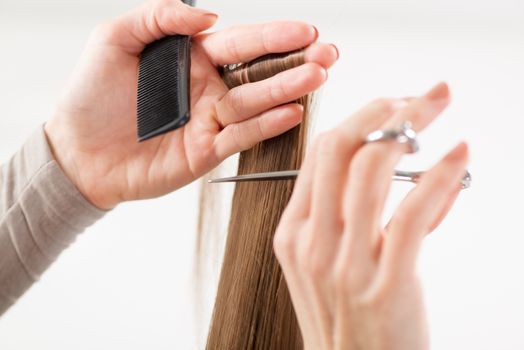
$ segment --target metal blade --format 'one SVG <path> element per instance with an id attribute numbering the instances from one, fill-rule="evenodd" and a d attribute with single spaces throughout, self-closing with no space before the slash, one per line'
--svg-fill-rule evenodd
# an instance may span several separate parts
<path id="1" fill-rule="evenodd" d="M 289 180 L 294 179 L 298 176 L 299 172 L 298 170 L 291 170 L 289 171 L 266 172 L 264 173 L 256 173 L 223 178 L 209 180 L 208 182 L 211 183 L 239 182 L 254 181 L 262 181 L 285 180 Z"/>
<path id="2" fill-rule="evenodd" d="M 255 173 L 223 178 L 214 179 L 207 181 L 210 183 L 245 182 L 252 181 L 264 181 L 287 180 L 295 179 L 299 175 L 299 170 L 289 170 L 287 171 L 282 171 L 259 173 Z M 400 171 L 396 170 L 392 178 L 393 181 L 400 181 L 417 183 L 422 175 L 425 173 L 421 172 Z M 463 189 L 469 188 L 471 184 L 471 176 L 468 171 L 461 182 Z"/>

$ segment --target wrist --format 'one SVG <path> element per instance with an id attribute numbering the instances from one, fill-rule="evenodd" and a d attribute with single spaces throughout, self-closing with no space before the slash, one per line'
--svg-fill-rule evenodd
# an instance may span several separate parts
<path id="1" fill-rule="evenodd" d="M 86 200 L 95 207 L 102 210 L 112 210 L 119 202 L 111 199 L 109 195 L 100 189 L 100 182 L 93 179 L 92 172 L 92 161 L 87 167 L 82 165 L 84 157 L 75 145 L 74 137 L 70 135 L 71 133 L 61 127 L 62 123 L 51 120 L 51 121 L 45 124 L 44 129 L 48 144 L 55 161 L 56 161 L 64 173 Z"/>

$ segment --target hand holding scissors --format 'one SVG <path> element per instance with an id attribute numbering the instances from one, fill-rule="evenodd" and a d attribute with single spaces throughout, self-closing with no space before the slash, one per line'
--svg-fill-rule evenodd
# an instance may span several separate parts
<path id="1" fill-rule="evenodd" d="M 421 176 L 416 186 L 400 204 L 388 225 L 382 227 L 380 221 L 395 165 L 406 151 L 406 146 L 393 142 L 361 142 L 375 130 L 394 130 L 407 121 L 411 122 L 414 131 L 420 131 L 433 121 L 450 103 L 448 85 L 441 83 L 420 98 L 408 100 L 378 100 L 365 107 L 337 128 L 320 136 L 308 154 L 298 177 L 294 192 L 275 235 L 274 247 L 286 279 L 304 340 L 305 349 L 403 349 L 427 349 L 429 345 L 422 294 L 416 274 L 416 260 L 422 239 L 438 225 L 448 212 L 461 189 L 460 182 L 466 172 L 468 149 L 462 142 L 431 169 Z"/>

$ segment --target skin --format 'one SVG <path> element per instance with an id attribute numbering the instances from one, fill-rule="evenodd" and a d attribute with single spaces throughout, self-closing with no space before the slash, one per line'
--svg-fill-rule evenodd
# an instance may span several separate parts
<path id="1" fill-rule="evenodd" d="M 54 155 L 60 166 L 84 196 L 93 204 L 102 209 L 110 209 L 125 201 L 157 197 L 173 191 L 197 179 L 214 168 L 228 156 L 246 149 L 265 139 L 279 135 L 301 122 L 302 106 L 290 102 L 319 88 L 327 80 L 327 71 L 338 58 L 338 51 L 334 45 L 317 43 L 318 30 L 309 24 L 289 21 L 237 26 L 217 32 L 201 33 L 215 23 L 217 15 L 204 10 L 190 7 L 177 0 L 157 0 L 148 2 L 115 20 L 99 25 L 91 35 L 81 59 L 57 107 L 56 112 L 46 125 L 45 130 Z M 138 144 L 136 133 L 136 97 L 139 56 L 145 45 L 165 36 L 174 34 L 193 35 L 191 82 L 191 120 L 186 126 L 166 135 Z M 245 85 L 229 91 L 220 78 L 217 67 L 226 64 L 244 62 L 269 53 L 286 52 L 306 47 L 306 64 L 264 81 Z"/>
<path id="2" fill-rule="evenodd" d="M 327 80 L 327 71 L 338 58 L 338 50 L 332 45 L 317 43 L 318 33 L 311 25 L 299 22 L 279 22 L 235 27 L 213 33 L 202 33 L 215 23 L 218 15 L 189 7 L 176 0 L 157 0 L 150 2 L 110 22 L 98 26 L 93 32 L 78 66 L 45 130 L 56 160 L 83 195 L 98 208 L 109 209 L 124 201 L 157 197 L 175 190 L 193 181 L 211 170 L 227 157 L 286 131 L 301 122 L 302 108 L 292 101 L 319 88 Z M 396 100 L 382 99 L 371 103 L 337 128 L 321 136 L 308 154 L 289 205 L 276 232 L 274 247 L 286 278 L 307 349 L 428 349 L 428 341 L 422 297 L 415 271 L 415 264 L 421 241 L 447 214 L 459 192 L 459 183 L 467 164 L 467 146 L 461 143 L 424 176 L 416 187 L 400 205 L 387 227 L 380 227 L 380 218 L 395 165 L 406 149 L 395 144 L 380 143 L 363 145 L 361 140 L 373 130 L 399 126 L 403 120 L 410 120 L 418 132 L 426 127 L 449 103 L 448 85 L 440 84 L 420 98 Z M 176 131 L 141 144 L 136 141 L 136 95 L 139 54 L 148 43 L 171 34 L 193 35 L 191 82 L 191 122 Z M 216 66 L 248 61 L 265 54 L 290 51 L 308 46 L 305 64 L 264 81 L 245 85 L 229 91 L 219 77 Z"/>
<path id="3" fill-rule="evenodd" d="M 460 181 L 466 170 L 468 151 L 466 144 L 461 143 L 424 175 L 417 185 L 400 204 L 388 225 L 382 228 L 380 221 L 395 165 L 407 150 L 405 146 L 389 142 L 362 144 L 365 136 L 376 129 L 395 128 L 408 119 L 416 131 L 421 131 L 437 117 L 451 101 L 447 84 L 440 83 L 422 97 L 398 100 L 380 99 L 368 105 L 337 128 L 320 136 L 307 156 L 291 199 L 275 235 L 274 247 L 288 284 L 305 344 L 305 349 L 421 350 L 430 348 L 422 294 L 415 270 L 417 257 L 422 239 L 446 216 L 460 190 Z"/>

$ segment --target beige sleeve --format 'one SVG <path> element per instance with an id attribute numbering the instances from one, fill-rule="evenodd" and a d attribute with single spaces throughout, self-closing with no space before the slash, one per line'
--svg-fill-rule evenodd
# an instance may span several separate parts
<path id="1" fill-rule="evenodd" d="M 103 216 L 105 212 L 96 208 L 85 199 L 66 176 L 51 154 L 43 128 L 40 128 L 26 143 L 19 152 L 12 157 L 9 162 L 1 167 L 0 172 L 0 315 L 4 313 L 43 273 L 66 247 L 73 242 L 78 234 Z"/>

